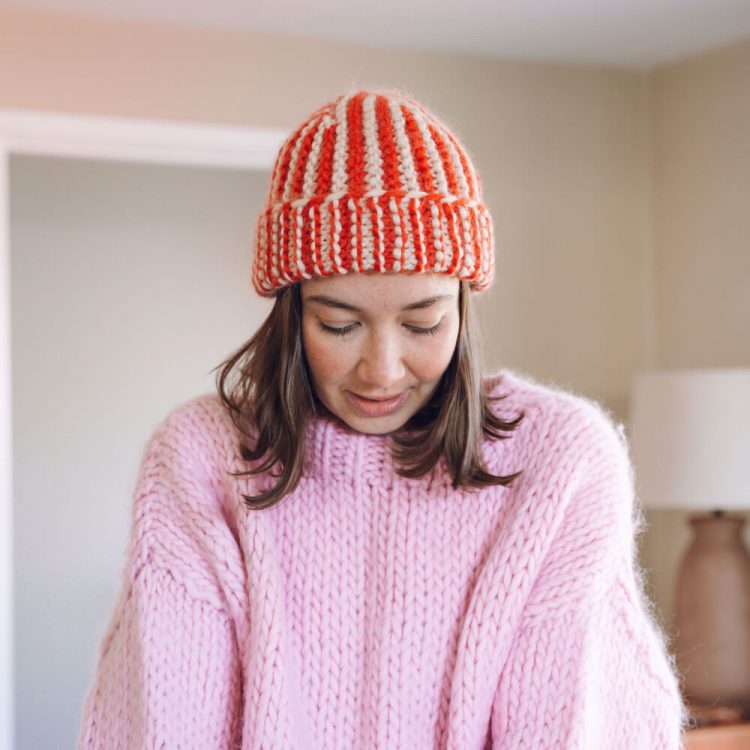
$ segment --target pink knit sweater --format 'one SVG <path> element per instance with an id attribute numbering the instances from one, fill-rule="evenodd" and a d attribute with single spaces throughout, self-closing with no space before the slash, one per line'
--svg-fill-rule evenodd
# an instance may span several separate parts
<path id="1" fill-rule="evenodd" d="M 227 472 L 245 466 L 236 457 L 237 433 L 215 394 L 198 396 L 171 411 L 148 441 L 137 482 L 128 555 L 121 592 L 100 647 L 95 674 L 83 708 L 79 748 L 197 750 L 473 749 L 534 750 L 678 750 L 689 715 L 680 697 L 677 673 L 644 591 L 634 543 L 644 526 L 623 429 L 597 403 L 506 369 L 489 378 L 493 392 L 510 394 L 493 408 L 508 419 L 524 408 L 526 417 L 510 439 L 482 444 L 488 468 L 498 475 L 524 470 L 512 487 L 453 491 L 442 460 L 430 476 L 405 480 L 394 473 L 387 437 L 354 433 L 340 423 L 322 419 L 309 425 L 314 466 L 282 504 L 263 511 L 248 511 L 239 494 L 273 482 L 269 477 L 232 478 Z"/>

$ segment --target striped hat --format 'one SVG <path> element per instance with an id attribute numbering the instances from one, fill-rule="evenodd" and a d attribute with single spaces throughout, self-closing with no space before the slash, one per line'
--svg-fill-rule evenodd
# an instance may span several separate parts
<path id="1" fill-rule="evenodd" d="M 437 272 L 468 280 L 473 291 L 482 291 L 491 284 L 494 273 L 494 240 L 491 216 L 482 201 L 481 182 L 466 151 L 449 128 L 410 97 L 389 91 L 361 91 L 345 94 L 315 111 L 281 146 L 273 169 L 267 204 L 257 221 L 252 279 L 257 294 L 271 298 L 279 288 L 314 277 L 353 272 Z"/>

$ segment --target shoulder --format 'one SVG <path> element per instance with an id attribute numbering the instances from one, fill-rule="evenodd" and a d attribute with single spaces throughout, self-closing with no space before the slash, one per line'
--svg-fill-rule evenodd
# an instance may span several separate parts
<path id="1" fill-rule="evenodd" d="M 491 396 L 502 398 L 491 402 L 491 407 L 496 414 L 506 419 L 512 418 L 523 411 L 524 417 L 514 433 L 530 452 L 547 457 L 553 454 L 572 462 L 593 465 L 603 461 L 628 462 L 628 446 L 624 425 L 600 402 L 583 394 L 550 381 L 544 381 L 517 370 L 505 368 L 485 378 L 485 390 Z"/>
<path id="2" fill-rule="evenodd" d="M 522 469 L 518 506 L 539 518 L 539 523 L 550 531 L 548 544 L 554 539 L 561 549 L 577 550 L 584 544 L 591 547 L 597 539 L 601 541 L 599 556 L 603 559 L 611 554 L 602 549 L 610 544 L 613 554 L 632 551 L 634 534 L 643 529 L 640 511 L 635 512 L 634 473 L 624 426 L 604 405 L 594 399 L 555 384 L 545 383 L 522 374 L 505 370 L 499 382 L 492 382 L 494 391 L 510 393 L 505 401 L 523 409 L 526 415 L 518 430 L 519 444 L 514 452 L 514 469 Z M 499 454 L 512 441 L 500 441 Z"/>
<path id="3" fill-rule="evenodd" d="M 230 452 L 234 450 L 233 426 L 227 411 L 216 394 L 208 392 L 183 401 L 167 409 L 163 417 L 158 421 L 148 437 L 143 451 L 141 468 L 142 482 L 148 472 L 162 482 L 167 481 L 199 487 L 216 489 L 230 460 Z M 205 492 L 206 497 L 213 493 Z"/>
<path id="4" fill-rule="evenodd" d="M 144 449 L 132 505 L 131 540 L 131 575 L 135 576 L 148 563 L 165 568 L 197 598 L 219 607 L 225 606 L 226 598 L 220 590 L 226 586 L 236 586 L 241 577 L 240 546 L 236 520 L 233 515 L 237 500 L 231 491 L 226 456 L 230 438 L 229 421 L 217 396 L 207 393 L 186 400 L 168 409 L 152 431 Z M 216 568 L 216 559 L 222 564 Z"/>
<path id="5" fill-rule="evenodd" d="M 231 421 L 217 394 L 211 392 L 207 392 L 183 401 L 167 409 L 163 417 L 158 421 L 149 438 L 149 442 L 165 442 L 180 446 L 185 449 L 190 448 L 194 450 L 207 450 L 222 442 L 223 437 L 231 428 Z"/>

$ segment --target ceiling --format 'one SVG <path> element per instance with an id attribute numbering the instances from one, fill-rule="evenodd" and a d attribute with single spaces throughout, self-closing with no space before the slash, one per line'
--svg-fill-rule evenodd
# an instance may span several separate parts
<path id="1" fill-rule="evenodd" d="M 217 28 L 250 29 L 262 32 L 344 41 L 381 47 L 397 47 L 535 61 L 595 65 L 644 70 L 750 37 L 750 0 L 283 0 L 82 0 L 0 0 L 0 5 L 32 9 L 48 9 Z"/>

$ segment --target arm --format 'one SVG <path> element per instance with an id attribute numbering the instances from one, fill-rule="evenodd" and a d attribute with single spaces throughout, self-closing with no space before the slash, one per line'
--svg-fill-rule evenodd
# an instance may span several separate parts
<path id="1" fill-rule="evenodd" d="M 128 560 L 119 597 L 98 652 L 94 679 L 84 702 L 78 749 L 130 750 L 187 747 L 225 749 L 238 746 L 242 683 L 233 621 L 229 614 L 222 581 L 213 561 L 233 538 L 227 532 L 204 459 L 197 452 L 198 438 L 189 414 L 176 411 L 159 426 L 147 445 L 136 486 Z"/>
<path id="2" fill-rule="evenodd" d="M 624 436 L 602 413 L 581 436 L 587 447 L 581 453 L 590 464 L 583 487 L 573 494 L 530 594 L 494 699 L 491 721 L 492 747 L 505 750 L 678 750 L 688 716 L 680 694 L 677 675 L 643 589 L 634 542 L 644 523 L 635 503 L 633 473 Z"/>

